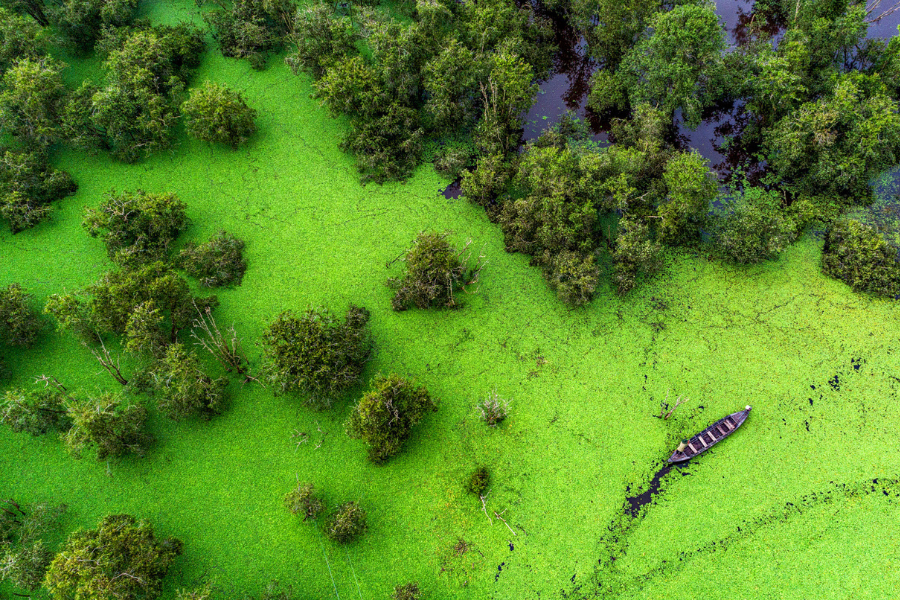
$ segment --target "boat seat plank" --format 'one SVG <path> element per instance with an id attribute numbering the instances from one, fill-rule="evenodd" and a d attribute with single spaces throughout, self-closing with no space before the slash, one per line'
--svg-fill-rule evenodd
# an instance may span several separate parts
<path id="1" fill-rule="evenodd" d="M 708 447 L 708 445 L 706 441 L 704 440 L 702 436 L 698 436 L 699 441 L 703 444 L 704 448 Z"/>

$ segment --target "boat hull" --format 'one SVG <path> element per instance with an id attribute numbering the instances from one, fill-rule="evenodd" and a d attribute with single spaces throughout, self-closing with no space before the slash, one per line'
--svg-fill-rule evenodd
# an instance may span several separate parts
<path id="1" fill-rule="evenodd" d="M 746 409 L 729 415 L 711 425 L 688 440 L 683 450 L 677 450 L 669 457 L 668 462 L 673 463 L 683 462 L 695 457 L 731 435 L 743 424 L 751 410 L 748 406 Z"/>

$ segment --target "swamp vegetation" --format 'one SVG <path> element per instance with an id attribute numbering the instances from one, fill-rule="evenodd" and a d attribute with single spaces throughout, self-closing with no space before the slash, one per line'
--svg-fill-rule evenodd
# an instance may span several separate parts
<path id="1" fill-rule="evenodd" d="M 896 170 L 900 157 L 900 13 L 878 0 L 759 0 L 651 2 L 632 0 L 322 2 L 287 0 L 0 0 L 0 405 L 0 598 L 176 598 L 180 600 L 331 598 L 719 597 L 726 578 L 731 598 L 888 597 L 900 586 L 900 460 L 897 456 L 900 211 Z M 734 436 L 685 466 L 663 465 L 677 442 L 747 403 L 754 413 Z M 452 180 L 463 195 L 440 194 Z"/>

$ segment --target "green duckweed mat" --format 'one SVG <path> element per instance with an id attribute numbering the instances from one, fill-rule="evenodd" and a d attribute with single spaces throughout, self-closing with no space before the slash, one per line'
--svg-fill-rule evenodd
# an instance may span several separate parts
<path id="1" fill-rule="evenodd" d="M 129 166 L 66 149 L 54 159 L 80 184 L 78 194 L 60 202 L 51 222 L 14 236 L 0 232 L 0 286 L 19 281 L 42 303 L 49 294 L 87 286 L 110 267 L 101 244 L 82 231 L 81 214 L 111 188 L 177 192 L 194 223 L 179 241 L 202 240 L 222 228 L 246 240 L 249 267 L 242 287 L 219 292 L 218 323 L 235 326 L 255 361 L 261 331 L 281 310 L 323 305 L 342 312 L 350 302 L 370 308 L 377 352 L 365 375 L 392 371 L 417 378 L 439 399 L 440 408 L 416 429 L 403 454 L 382 467 L 367 464 L 363 444 L 342 431 L 352 398 L 320 414 L 253 384 L 232 383 L 229 410 L 210 422 L 173 423 L 155 415 L 150 426 L 159 441 L 145 458 L 101 463 L 69 458 L 58 439 L 0 432 L 0 496 L 68 503 L 67 528 L 93 526 L 103 514 L 125 512 L 150 520 L 160 534 L 180 537 L 186 549 L 167 578 L 164 598 L 209 577 L 230 597 L 259 592 L 271 578 L 292 584 L 302 598 L 387 598 L 394 585 L 417 580 L 428 598 L 889 598 L 900 588 L 900 400 L 900 313 L 896 303 L 860 296 L 820 273 L 821 241 L 809 234 L 776 262 L 747 268 L 731 267 L 689 255 L 671 256 L 664 275 L 621 300 L 607 286 L 586 309 L 566 310 L 524 256 L 504 253 L 501 233 L 477 207 L 438 194 L 447 183 L 423 166 L 408 183 L 361 187 L 351 159 L 336 148 L 344 127 L 310 99 L 310 80 L 292 75 L 276 56 L 262 73 L 210 50 L 192 84 L 208 79 L 239 89 L 259 112 L 259 135 L 238 152 L 182 138 L 175 150 Z M 480 286 L 459 311 L 393 313 L 386 266 L 424 229 L 450 230 L 488 260 Z M 3 389 L 28 385 L 40 374 L 55 375 L 79 396 L 114 389 L 116 385 L 71 337 L 56 335 L 50 321 L 34 349 L 6 355 L 14 376 Z M 354 545 L 338 547 L 282 508 L 282 498 L 298 480 L 314 482 L 331 504 L 354 498 L 369 512 L 370 532 Z M 626 499 L 647 491 L 679 438 L 749 404 L 754 408 L 742 430 L 692 463 L 663 475 L 649 503 L 634 512 Z M 494 431 L 485 427 L 474 404 L 492 390 L 512 399 L 510 418 Z M 464 491 L 464 478 L 481 463 L 491 468 L 493 482 L 485 505 Z M 193 1 L 152 4 L 148 14 L 159 22 L 198 18 Z M 667 422 L 655 417 L 667 396 L 688 398 Z M 96 71 L 96 62 L 72 60 L 68 77 L 76 81 Z"/>

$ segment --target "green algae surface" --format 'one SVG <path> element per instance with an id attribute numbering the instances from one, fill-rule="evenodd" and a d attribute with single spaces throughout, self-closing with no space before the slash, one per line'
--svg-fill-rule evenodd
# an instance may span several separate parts
<path id="1" fill-rule="evenodd" d="M 900 459 L 897 425 L 900 420 L 900 312 L 895 302 L 860 296 L 820 273 L 821 241 L 809 234 L 772 264 L 735 268 L 687 254 L 671 256 L 664 275 L 621 299 L 605 287 L 589 307 L 572 311 L 558 302 L 525 256 L 504 253 L 502 235 L 477 207 L 438 194 L 446 183 L 425 166 L 407 183 L 361 187 L 351 159 L 336 148 L 344 127 L 310 99 L 310 79 L 293 76 L 276 56 L 263 73 L 209 51 L 192 85 L 216 80 L 242 92 L 259 114 L 259 135 L 238 152 L 181 138 L 176 149 L 130 166 L 66 149 L 54 160 L 80 183 L 78 194 L 60 202 L 51 222 L 14 236 L 0 232 L 0 286 L 19 281 L 42 303 L 48 295 L 88 285 L 110 266 L 101 244 L 82 231 L 81 214 L 111 188 L 177 192 L 194 223 L 179 241 L 202 240 L 222 228 L 246 240 L 249 267 L 242 286 L 219 292 L 218 322 L 236 327 L 255 363 L 261 331 L 281 310 L 323 305 L 342 312 L 350 302 L 370 308 L 377 350 L 365 376 L 391 371 L 417 378 L 441 405 L 418 426 L 402 454 L 381 467 L 367 463 L 364 446 L 342 432 L 352 398 L 318 414 L 254 384 L 231 383 L 229 410 L 209 422 L 173 423 L 155 415 L 150 427 L 159 440 L 147 456 L 104 463 L 69 458 L 58 439 L 0 432 L 0 496 L 68 503 L 67 528 L 92 527 L 103 514 L 127 512 L 151 521 L 159 533 L 182 538 L 186 549 L 166 580 L 164 598 L 209 577 L 230 597 L 258 591 L 275 578 L 310 598 L 387 598 L 394 585 L 417 580 L 428 598 L 841 598 L 887 598 L 900 588 Z M 479 285 L 460 310 L 392 312 L 385 280 L 396 272 L 385 266 L 425 229 L 450 230 L 488 259 Z M 115 389 L 116 385 L 71 337 L 57 335 L 49 321 L 35 348 L 6 355 L 13 376 L 3 387 L 27 386 L 40 374 L 55 375 L 79 396 Z M 356 499 L 369 514 L 369 533 L 351 546 L 336 546 L 283 508 L 282 497 L 299 481 L 313 481 L 330 505 Z M 680 438 L 750 404 L 754 410 L 739 432 L 697 459 L 662 476 L 650 502 L 632 513 L 627 499 L 645 491 Z M 482 424 L 475 404 L 492 390 L 512 400 L 509 418 L 494 431 Z M 193 2 L 154 3 L 147 14 L 157 21 L 197 20 Z M 466 478 L 479 464 L 490 467 L 492 484 L 484 504 L 464 490 Z M 688 398 L 668 421 L 655 417 L 667 396 Z M 91 74 L 97 64 L 70 60 L 73 80 Z"/>

